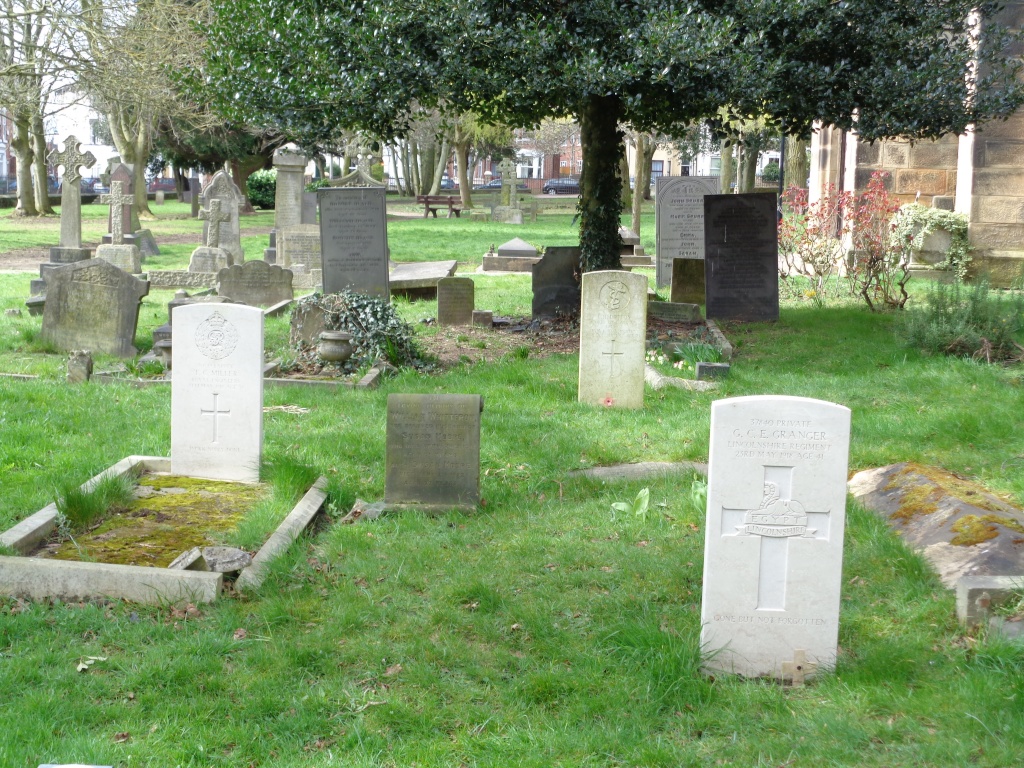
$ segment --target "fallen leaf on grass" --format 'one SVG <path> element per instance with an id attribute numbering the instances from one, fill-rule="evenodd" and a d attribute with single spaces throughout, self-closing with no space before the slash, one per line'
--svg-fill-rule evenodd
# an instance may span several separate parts
<path id="1" fill-rule="evenodd" d="M 402 666 L 399 662 L 386 668 L 385 672 L 385 676 L 394 676 L 398 674 L 402 671 Z"/>
<path id="2" fill-rule="evenodd" d="M 91 666 L 97 661 L 106 661 L 108 657 L 95 657 L 89 656 L 79 662 L 76 668 L 78 672 L 83 672 L 88 671 Z"/>
<path id="3" fill-rule="evenodd" d="M 114 743 L 123 743 L 128 742 L 131 738 L 130 732 L 119 732 L 114 734 L 113 739 Z"/>
<path id="4" fill-rule="evenodd" d="M 247 638 L 247 630 L 244 628 L 239 628 L 234 631 L 233 636 L 233 640 L 242 640 Z"/>

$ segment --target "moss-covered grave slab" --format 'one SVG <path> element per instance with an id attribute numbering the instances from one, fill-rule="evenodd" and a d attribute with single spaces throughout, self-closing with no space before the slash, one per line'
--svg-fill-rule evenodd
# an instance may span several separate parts
<path id="1" fill-rule="evenodd" d="M 35 599 L 56 598 L 71 600 L 105 597 L 154 604 L 189 602 L 198 603 L 215 601 L 223 588 L 223 574 L 165 568 L 182 551 L 212 543 L 217 531 L 231 530 L 262 494 L 261 486 L 203 480 L 169 475 L 170 458 L 130 456 L 80 486 L 88 491 L 109 474 L 141 474 L 139 490 L 129 509 L 120 510 L 89 531 L 75 537 L 75 542 L 45 543 L 57 527 L 57 509 L 53 503 L 0 535 L 0 543 L 29 556 L 13 557 L 0 556 L 0 594 Z M 253 558 L 265 570 L 266 563 L 311 524 L 326 500 L 326 480 L 321 476 Z M 250 588 L 262 581 L 248 576 Z"/>
<path id="2" fill-rule="evenodd" d="M 906 462 L 857 473 L 849 482 L 849 492 L 866 508 L 884 517 L 899 535 L 929 560 L 947 587 L 954 588 L 961 577 L 995 575 L 1016 576 L 1024 573 L 1024 512 L 976 483 L 942 469 Z"/>

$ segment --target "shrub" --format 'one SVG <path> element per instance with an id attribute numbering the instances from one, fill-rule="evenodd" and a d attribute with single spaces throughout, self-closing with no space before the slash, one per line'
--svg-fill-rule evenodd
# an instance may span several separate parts
<path id="1" fill-rule="evenodd" d="M 246 183 L 248 197 L 253 206 L 262 209 L 275 209 L 276 183 L 276 169 L 256 171 L 249 176 Z"/>
<path id="2" fill-rule="evenodd" d="M 306 192 L 314 192 L 318 189 L 330 186 L 330 179 L 320 178 L 312 181 L 305 185 L 304 190 Z"/>
<path id="3" fill-rule="evenodd" d="M 770 162 L 762 168 L 761 178 L 764 183 L 778 183 L 780 178 L 780 165 L 776 162 Z"/>
<path id="4" fill-rule="evenodd" d="M 872 174 L 865 191 L 855 200 L 850 217 L 854 253 L 848 274 L 853 294 L 862 296 L 872 311 L 885 307 L 902 309 L 909 297 L 905 287 L 910 278 L 909 268 L 912 242 L 899 234 L 893 224 L 893 217 L 900 207 L 899 200 L 885 189 L 885 172 L 877 171 Z"/>
<path id="5" fill-rule="evenodd" d="M 1024 359 L 1024 348 L 1014 340 L 1014 335 L 1024 328 L 1024 296 L 1018 293 L 1006 296 L 991 293 L 987 282 L 982 281 L 970 287 L 957 283 L 950 284 L 936 283 L 929 289 L 924 306 L 907 313 L 898 328 L 898 333 L 906 344 L 917 347 L 927 353 L 966 357 L 989 362 L 1006 361 L 1019 361 Z"/>
<path id="6" fill-rule="evenodd" d="M 807 190 L 791 186 L 783 195 L 784 214 L 779 224 L 779 268 L 782 287 L 789 287 L 790 296 L 810 298 L 817 306 L 823 306 L 827 297 L 839 291 L 839 281 L 832 278 L 839 273 L 844 257 L 844 248 L 841 238 L 849 229 L 843 224 L 850 208 L 851 198 L 849 193 L 839 191 L 830 184 L 816 203 L 809 203 Z M 799 280 L 800 275 L 807 280 Z"/>

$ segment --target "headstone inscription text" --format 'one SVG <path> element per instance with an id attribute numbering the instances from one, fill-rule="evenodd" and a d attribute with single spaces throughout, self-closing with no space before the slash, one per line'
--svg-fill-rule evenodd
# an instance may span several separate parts
<path id="1" fill-rule="evenodd" d="M 733 194 L 705 196 L 705 250 L 706 318 L 711 319 L 729 319 L 751 321 L 777 320 L 779 315 L 777 226 L 776 193 Z"/>
<path id="2" fill-rule="evenodd" d="M 720 183 L 718 177 L 661 176 L 656 181 L 656 283 L 659 288 L 669 285 L 672 274 L 672 261 L 679 258 L 701 260 L 705 259 L 704 206 L 704 196 L 719 193 Z"/>
<path id="3" fill-rule="evenodd" d="M 483 398 L 479 395 L 435 395 L 391 394 L 387 402 L 386 476 L 385 502 L 390 507 L 404 507 L 438 511 L 455 508 L 475 509 L 479 501 L 480 449 L 480 429 Z"/>
<path id="4" fill-rule="evenodd" d="M 705 665 L 708 669 L 751 676 L 785 677 L 785 665 L 800 651 L 822 668 L 833 667 L 837 648 L 850 417 L 850 410 L 840 405 L 806 398 L 771 396 L 754 396 L 715 401 L 712 407 L 710 464 L 707 509 L 701 643 L 711 653 Z"/>
<path id="5" fill-rule="evenodd" d="M 324 294 L 347 290 L 388 299 L 389 295 L 388 251 L 385 203 L 386 190 L 382 188 L 320 188 L 318 192 L 320 211 L 321 252 Z"/>

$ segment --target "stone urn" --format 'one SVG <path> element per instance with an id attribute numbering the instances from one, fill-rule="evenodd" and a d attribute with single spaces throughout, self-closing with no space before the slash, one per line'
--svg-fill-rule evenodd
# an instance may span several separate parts
<path id="1" fill-rule="evenodd" d="M 322 331 L 319 336 L 319 342 L 317 350 L 319 357 L 325 361 L 341 365 L 349 359 L 353 353 L 353 347 L 351 343 L 352 335 L 344 331 Z"/>
<path id="2" fill-rule="evenodd" d="M 172 366 L 172 343 L 170 339 L 163 339 L 154 343 L 153 349 L 160 361 L 164 366 L 166 370 L 171 370 Z"/>

